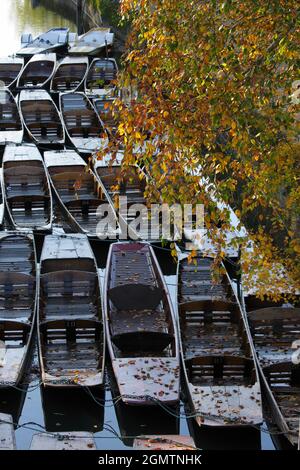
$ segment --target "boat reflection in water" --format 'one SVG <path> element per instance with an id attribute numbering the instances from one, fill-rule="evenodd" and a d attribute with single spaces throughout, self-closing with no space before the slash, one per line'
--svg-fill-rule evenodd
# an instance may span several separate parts
<path id="1" fill-rule="evenodd" d="M 8 393 L 7 389 L 0 390 L 0 413 L 8 414 L 12 416 L 15 427 L 18 423 L 20 419 L 22 412 L 28 388 L 28 385 L 18 386 L 18 389 L 15 388 L 11 388 Z"/>
<path id="2" fill-rule="evenodd" d="M 45 389 L 44 387 L 41 387 L 41 392 L 43 408 L 45 427 L 47 432 L 88 432 L 97 433 L 103 431 L 104 417 L 105 395 L 105 390 L 100 388 L 93 390 L 92 395 L 87 388 L 76 390 L 74 389 L 70 391 L 66 390 Z"/>

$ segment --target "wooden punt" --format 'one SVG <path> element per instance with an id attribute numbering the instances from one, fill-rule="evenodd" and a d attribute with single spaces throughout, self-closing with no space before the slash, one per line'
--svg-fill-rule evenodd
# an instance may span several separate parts
<path id="1" fill-rule="evenodd" d="M 92 62 L 85 80 L 85 92 L 87 95 L 100 96 L 104 97 L 113 93 L 115 89 L 115 85 L 114 81 L 116 80 L 118 71 L 118 67 L 115 59 L 111 58 L 95 58 Z"/>
<path id="2" fill-rule="evenodd" d="M 83 35 L 78 37 L 71 46 L 69 50 L 69 55 L 97 56 L 104 51 L 109 52 L 113 46 L 114 38 L 114 34 L 112 33 L 110 28 L 101 28 L 94 28 L 89 31 Z"/>
<path id="3" fill-rule="evenodd" d="M 22 47 L 17 53 L 18 56 L 29 57 L 43 53 L 56 52 L 62 53 L 66 52 L 68 47 L 69 33 L 69 28 L 53 28 L 48 31 L 40 35 L 33 39 L 32 34 L 24 33 L 21 38 Z"/>
<path id="4" fill-rule="evenodd" d="M 54 102 L 49 94 L 44 90 L 24 90 L 20 92 L 19 100 L 19 104 L 21 116 L 25 127 L 30 137 L 36 144 L 41 145 L 52 146 L 63 145 L 65 141 L 65 133 L 64 128 L 60 114 Z"/>
<path id="5" fill-rule="evenodd" d="M 293 347 L 299 346 L 300 330 L 300 308 L 294 308 L 288 305 L 278 306 L 274 305 L 263 307 L 263 303 L 260 301 L 260 308 L 253 310 L 249 307 L 248 318 L 253 339 L 258 359 L 262 379 L 262 383 L 265 389 L 272 420 L 292 445 L 297 449 L 300 417 L 300 366 L 297 362 L 293 363 L 292 356 L 295 351 Z"/>
<path id="6" fill-rule="evenodd" d="M 48 387 L 62 387 L 66 388 L 95 387 L 103 384 L 105 359 L 105 335 L 102 316 L 100 286 L 96 262 L 87 237 L 81 234 L 71 234 L 62 236 L 50 235 L 45 238 L 40 265 L 40 285 L 38 319 L 38 340 L 39 356 L 43 386 Z"/>
<path id="7" fill-rule="evenodd" d="M 104 294 L 104 307 L 107 339 L 112 365 L 120 396 L 124 403 L 132 405 L 154 405 L 158 402 L 168 405 L 176 405 L 179 400 L 179 387 L 180 371 L 178 337 L 172 303 L 162 274 L 153 250 L 149 244 L 143 243 L 117 243 L 110 246 L 105 279 Z"/>
<path id="8" fill-rule="evenodd" d="M 121 231 L 125 234 L 128 233 L 133 240 L 140 239 L 149 240 L 148 225 L 148 213 L 143 215 L 144 224 L 137 231 L 132 225 L 136 214 L 129 212 L 135 204 L 147 206 L 147 202 L 144 196 L 146 185 L 146 177 L 142 171 L 137 167 L 133 166 L 127 169 L 125 173 L 122 170 L 123 151 L 119 151 L 113 160 L 110 153 L 100 160 L 94 157 L 94 171 L 102 188 L 106 198 L 114 210 L 115 214 L 119 221 Z M 126 198 L 122 200 L 119 197 Z"/>
<path id="9" fill-rule="evenodd" d="M 197 425 L 205 427 L 230 427 L 259 425 L 262 421 L 262 409 L 260 385 L 248 325 L 227 274 L 222 275 L 214 282 L 212 268 L 213 258 L 203 257 L 199 252 L 190 264 L 186 253 L 179 255 L 177 279 L 178 292 L 177 292 L 182 351 L 182 361 L 190 411 L 195 417 Z"/>
<path id="10" fill-rule="evenodd" d="M 23 378 L 30 354 L 30 349 L 33 336 L 33 331 L 35 319 L 37 300 L 37 293 L 36 254 L 34 239 L 31 234 L 22 234 L 14 232 L 2 232 L 0 235 L 0 388 L 6 388 L 12 386 L 18 386 Z"/>
<path id="11" fill-rule="evenodd" d="M 32 57 L 29 61 L 25 66 L 22 72 L 19 76 L 17 82 L 17 89 L 42 89 L 46 87 L 50 82 L 54 74 L 56 65 L 56 54 L 51 53 L 49 54 L 38 54 Z"/>
<path id="12" fill-rule="evenodd" d="M 83 92 L 79 92 L 60 93 L 60 108 L 67 135 L 78 152 L 82 154 L 90 154 L 102 148 L 107 142 L 107 136 L 104 130 L 104 127 L 93 105 Z"/>
<path id="13" fill-rule="evenodd" d="M 6 87 L 12 88 L 16 85 L 18 78 L 21 73 L 23 69 L 24 63 L 24 59 L 16 57 L 6 57 L 4 58 L 0 58 L 0 80 L 4 85 Z"/>
<path id="14" fill-rule="evenodd" d="M 150 436 L 148 435 L 146 436 L 138 436 L 134 441 L 133 449 L 137 450 L 162 451 L 169 450 L 178 451 L 183 450 L 187 450 L 191 451 L 196 450 L 196 446 L 194 441 L 192 437 L 187 436 L 175 435 L 154 435 Z"/>
<path id="15" fill-rule="evenodd" d="M 52 152 L 45 152 L 44 157 L 47 169 L 53 189 L 65 216 L 68 222 L 74 231 L 85 234 L 90 237 L 94 238 L 100 235 L 100 229 L 98 225 L 102 218 L 97 213 L 99 206 L 108 203 L 95 175 L 89 167 L 79 155 L 73 151 L 54 151 Z"/>
<path id="16" fill-rule="evenodd" d="M 2 181 L 6 207 L 12 224 L 15 230 L 22 231 L 50 231 L 52 227 L 53 212 L 52 207 L 52 199 L 49 180 L 43 160 L 38 150 L 35 146 L 29 145 L 16 146 L 10 145 L 5 148 L 3 159 L 3 170 Z"/>
<path id="17" fill-rule="evenodd" d="M 19 144 L 22 142 L 24 133 L 23 125 L 18 108 L 16 101 L 13 95 L 8 88 L 3 88 L 5 89 L 0 89 L 0 145 L 5 145 L 8 143 L 12 143 Z"/>
<path id="18" fill-rule="evenodd" d="M 87 75 L 89 65 L 89 61 L 87 57 L 65 57 L 62 61 L 58 62 L 54 75 L 51 81 L 50 88 L 51 92 L 57 93 L 59 92 L 76 91 L 84 84 L 86 75 Z"/>

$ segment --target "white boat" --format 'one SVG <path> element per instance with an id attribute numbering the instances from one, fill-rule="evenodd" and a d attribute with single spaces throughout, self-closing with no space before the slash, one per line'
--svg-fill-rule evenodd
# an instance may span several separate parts
<path id="1" fill-rule="evenodd" d="M 112 48 L 114 40 L 114 34 L 112 33 L 110 28 L 105 28 L 101 27 L 92 29 L 88 32 L 83 35 L 78 37 L 71 46 L 69 50 L 69 55 L 91 55 L 96 56 L 104 50 L 109 50 Z"/>
<path id="2" fill-rule="evenodd" d="M 85 91 L 87 95 L 100 96 L 110 96 L 114 93 L 115 89 L 114 81 L 116 80 L 118 71 L 118 67 L 115 59 L 111 58 L 97 58 L 92 61 L 85 82 Z"/>
<path id="3" fill-rule="evenodd" d="M 4 197 L 10 220 L 15 230 L 23 232 L 31 232 L 34 230 L 46 232 L 51 231 L 53 217 L 52 196 L 48 177 L 42 156 L 35 145 L 23 145 L 19 146 L 11 145 L 7 145 L 4 152 L 3 161 L 3 169 L 2 180 Z"/>
<path id="4" fill-rule="evenodd" d="M 107 144 L 107 136 L 103 124 L 98 115 L 91 101 L 87 98 L 85 94 L 81 92 L 72 92 L 68 93 L 60 93 L 60 109 L 66 132 L 70 140 L 76 149 L 81 154 L 91 154 L 103 147 Z"/>
<path id="5" fill-rule="evenodd" d="M 19 97 L 19 107 L 22 120 L 27 131 L 32 140 L 37 144 L 50 145 L 63 145 L 65 141 L 65 133 L 63 124 L 60 113 L 50 95 L 44 90 L 22 90 Z"/>
<path id="6" fill-rule="evenodd" d="M 67 51 L 69 39 L 69 28 L 53 28 L 48 31 L 40 35 L 35 38 L 32 37 L 32 34 L 28 33 L 24 33 L 21 38 L 22 47 L 17 53 L 18 56 L 28 57 L 45 52 L 51 52 L 55 51 L 62 52 Z"/>
<path id="7" fill-rule="evenodd" d="M 38 54 L 32 57 L 24 68 L 22 72 L 19 76 L 17 82 L 17 88 L 20 89 L 40 88 L 41 89 L 45 88 L 50 82 L 54 74 L 57 61 L 55 53 L 51 53 L 47 54 Z"/>
<path id="8" fill-rule="evenodd" d="M 24 130 L 23 125 L 17 104 L 15 98 L 11 92 L 8 88 L 0 89 L 0 145 L 5 145 L 8 143 L 12 143 L 19 144 L 23 141 Z"/>
<path id="9" fill-rule="evenodd" d="M 12 88 L 14 87 L 17 81 L 19 76 L 23 69 L 24 65 L 24 59 L 17 57 L 5 57 L 0 59 L 0 85 L 1 85 Z"/>
<path id="10" fill-rule="evenodd" d="M 62 61 L 58 62 L 55 72 L 51 81 L 50 90 L 55 93 L 61 92 L 72 91 L 77 91 L 84 82 L 87 74 L 89 65 L 89 61 L 87 57 L 65 57 Z"/>

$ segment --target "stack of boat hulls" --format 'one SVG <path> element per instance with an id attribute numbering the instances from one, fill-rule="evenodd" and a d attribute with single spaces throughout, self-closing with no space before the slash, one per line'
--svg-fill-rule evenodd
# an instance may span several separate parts
<path id="1" fill-rule="evenodd" d="M 116 96 L 115 81 L 118 69 L 116 60 L 110 56 L 114 37 L 109 29 L 97 28 L 78 38 L 67 30 L 55 28 L 34 39 L 29 35 L 22 35 L 22 47 L 15 57 L 0 59 L 0 107 L 0 144 L 3 150 L 1 175 L 0 222 L 3 229 L 0 235 L 0 388 L 18 387 L 22 382 L 30 357 L 36 329 L 42 385 L 47 388 L 94 388 L 104 386 L 105 354 L 107 344 L 114 374 L 118 399 L 128 406 L 161 406 L 174 411 L 179 403 L 181 386 L 188 405 L 188 418 L 203 428 L 238 428 L 257 427 L 263 422 L 261 388 L 277 429 L 293 446 L 297 446 L 300 414 L 300 370 L 296 360 L 292 360 L 293 349 L 300 335 L 300 309 L 290 305 L 267 303 L 250 296 L 244 301 L 238 298 L 232 281 L 225 268 L 217 283 L 213 278 L 213 257 L 204 256 L 200 251 L 191 263 L 186 251 L 180 251 L 177 274 L 177 301 L 174 307 L 151 242 L 141 241 L 112 243 L 109 251 L 104 284 L 100 282 L 96 260 L 89 241 L 99 235 L 99 207 L 106 202 L 118 218 L 118 195 L 127 196 L 127 204 L 143 203 L 146 178 L 141 169 L 133 167 L 126 176 L 121 172 L 122 152 L 113 160 L 89 158 L 110 139 L 107 127 L 113 122 L 107 106 Z M 194 443 L 179 436 L 149 436 L 143 438 L 146 446 L 160 439 L 165 448 L 192 448 Z M 58 206 L 69 229 L 57 234 L 53 206 Z M 45 234 L 42 252 L 38 263 L 35 241 L 35 234 Z M 120 217 L 115 237 L 131 220 Z"/>

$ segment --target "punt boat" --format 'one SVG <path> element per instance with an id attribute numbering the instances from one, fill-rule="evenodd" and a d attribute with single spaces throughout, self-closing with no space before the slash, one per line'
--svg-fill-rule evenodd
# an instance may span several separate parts
<path id="1" fill-rule="evenodd" d="M 77 91 L 83 84 L 85 80 L 86 75 L 88 71 L 89 61 L 87 57 L 66 57 L 57 63 L 56 69 L 51 81 L 50 88 L 51 92 L 55 93 L 71 91 Z"/>
<path id="2" fill-rule="evenodd" d="M 69 49 L 69 55 L 96 56 L 104 52 L 106 53 L 110 51 L 113 45 L 114 39 L 114 34 L 112 33 L 110 28 L 100 28 L 102 27 L 92 29 L 88 32 L 76 38 L 76 39 Z"/>
<path id="3" fill-rule="evenodd" d="M 49 52 L 55 52 L 62 53 L 67 52 L 69 40 L 69 28 L 53 28 L 48 31 L 34 38 L 31 33 L 24 33 L 21 38 L 21 43 L 22 47 L 17 53 L 18 56 L 25 57 L 31 57 L 38 54 Z"/>
<path id="4" fill-rule="evenodd" d="M 33 235 L 13 232 L 1 232 L 0 237 L 0 388 L 15 387 L 19 385 L 23 377 L 30 358 L 37 302 L 37 291 L 36 250 Z"/>
<path id="5" fill-rule="evenodd" d="M 154 405 L 160 403 L 166 405 L 176 405 L 179 400 L 180 360 L 176 323 L 171 300 L 160 268 L 152 247 L 146 243 L 116 243 L 111 245 L 108 257 L 104 289 L 104 306 L 107 340 L 112 365 L 120 396 L 123 402 L 130 405 Z"/>
<path id="6" fill-rule="evenodd" d="M 81 234 L 70 234 L 66 235 L 48 235 L 45 239 L 40 262 L 40 284 L 38 318 L 38 344 L 39 356 L 43 385 L 47 387 L 66 388 L 95 387 L 103 384 L 105 360 L 105 331 L 103 325 L 100 286 L 96 262 L 87 237 Z"/>
<path id="7" fill-rule="evenodd" d="M 23 123 L 21 119 L 18 107 L 15 99 L 11 91 L 7 88 L 0 88 L 0 145 L 6 145 L 7 143 L 11 143 L 18 144 L 22 143 L 24 132 Z"/>
<path id="8" fill-rule="evenodd" d="M 48 86 L 54 74 L 57 60 L 55 53 L 51 53 L 47 54 L 38 54 L 32 57 L 23 69 L 17 80 L 17 88 L 20 89 L 33 89 L 31 88 L 43 89 Z"/>
<path id="9" fill-rule="evenodd" d="M 262 421 L 262 409 L 260 383 L 249 328 L 241 307 L 225 269 L 214 278 L 213 273 L 213 258 L 203 257 L 200 252 L 190 261 L 187 252 L 179 254 L 177 278 L 177 291 L 179 322 L 182 350 L 182 362 L 190 413 L 194 416 L 198 426 L 210 428 L 215 427 L 248 427 L 260 425 Z"/>
<path id="10" fill-rule="evenodd" d="M 32 145 L 24 145 L 18 146 L 8 145 L 5 149 L 3 159 L 3 167 L 2 182 L 5 201 L 10 220 L 16 231 L 50 231 L 52 227 L 53 212 L 52 207 L 52 198 L 49 180 L 43 160 L 37 148 Z"/>
<path id="11" fill-rule="evenodd" d="M 102 123 L 91 101 L 86 97 L 84 93 L 78 92 L 72 92 L 68 93 L 60 93 L 60 108 L 67 135 L 77 151 L 81 154 L 90 154 L 102 148 L 107 142 L 107 134 L 106 134 Z"/>
<path id="12" fill-rule="evenodd" d="M 65 132 L 60 113 L 49 93 L 44 90 L 22 90 L 19 97 L 19 107 L 21 116 L 26 130 L 29 136 L 37 145 L 54 146 L 62 146 L 65 142 Z"/>

